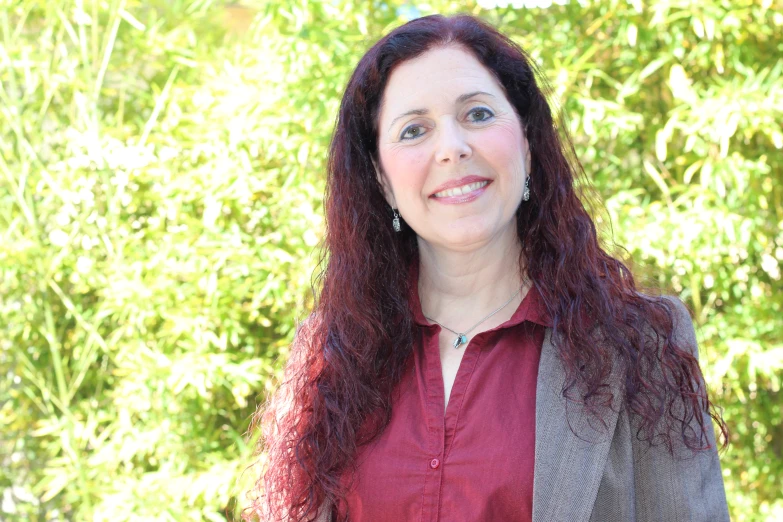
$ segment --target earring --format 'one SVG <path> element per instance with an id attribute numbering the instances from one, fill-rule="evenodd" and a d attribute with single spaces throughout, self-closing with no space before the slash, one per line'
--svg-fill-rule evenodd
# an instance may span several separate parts
<path id="1" fill-rule="evenodd" d="M 529 201 L 530 197 L 530 191 L 529 186 L 530 176 L 527 176 L 525 183 L 522 199 L 524 201 Z"/>
<path id="2" fill-rule="evenodd" d="M 397 209 L 392 209 L 394 214 L 393 222 L 393 228 L 395 232 L 400 232 L 401 230 L 401 225 L 399 217 L 400 217 L 397 211 Z"/>

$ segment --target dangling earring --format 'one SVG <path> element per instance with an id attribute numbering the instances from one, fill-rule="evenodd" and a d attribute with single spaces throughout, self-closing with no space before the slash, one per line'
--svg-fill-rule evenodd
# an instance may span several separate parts
<path id="1" fill-rule="evenodd" d="M 527 176 L 526 179 L 523 193 L 522 198 L 523 201 L 529 201 L 530 197 L 530 193 L 529 186 L 530 176 Z"/>
<path id="2" fill-rule="evenodd" d="M 394 214 L 393 223 L 393 228 L 395 232 L 400 232 L 401 230 L 401 225 L 399 217 L 400 217 L 397 211 L 397 209 L 392 209 Z"/>

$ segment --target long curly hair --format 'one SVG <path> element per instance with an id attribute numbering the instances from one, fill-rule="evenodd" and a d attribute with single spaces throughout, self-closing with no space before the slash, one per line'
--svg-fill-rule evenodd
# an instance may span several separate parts
<path id="1" fill-rule="evenodd" d="M 523 250 L 520 265 L 542 296 L 552 320 L 555 343 L 567 377 L 562 394 L 587 410 L 599 425 L 616 398 L 607 382 L 619 366 L 624 405 L 638 422 L 637 436 L 672 448 L 681 443 L 695 451 L 711 445 L 705 433 L 711 416 L 726 437 L 726 426 L 709 401 L 694 349 L 673 338 L 676 313 L 669 300 L 639 293 L 629 268 L 601 248 L 596 228 L 574 184 L 584 174 L 563 125 L 557 126 L 545 94 L 549 90 L 530 57 L 514 42 L 481 20 L 465 15 L 447 17 L 436 15 L 415 19 L 382 37 L 360 60 L 345 89 L 329 152 L 325 202 L 326 232 L 313 312 L 297 331 L 281 385 L 270 401 L 257 411 L 251 430 L 262 430 L 256 453 L 266 459 L 245 519 L 308 521 L 325 500 L 336 507 L 347 494 L 344 473 L 355 473 L 357 449 L 379 435 L 391 420 L 393 388 L 400 380 L 413 349 L 414 325 L 409 305 L 409 267 L 418 261 L 416 234 L 407 226 L 398 234 L 390 226 L 392 215 L 376 175 L 379 110 L 387 80 L 396 66 L 438 46 L 457 45 L 472 53 L 499 81 L 524 126 L 532 155 L 530 187 L 531 199 L 516 210 L 518 237 Z M 597 320 L 602 342 L 595 342 Z"/>

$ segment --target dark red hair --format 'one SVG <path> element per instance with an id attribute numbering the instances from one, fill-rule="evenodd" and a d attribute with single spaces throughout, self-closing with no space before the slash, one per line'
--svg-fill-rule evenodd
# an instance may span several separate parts
<path id="1" fill-rule="evenodd" d="M 297 331 L 282 385 L 267 406 L 257 412 L 254 425 L 264 429 L 257 451 L 268 458 L 256 488 L 263 493 L 244 514 L 247 520 L 259 516 L 269 520 L 308 520 L 325 499 L 335 506 L 345 495 L 344 473 L 354 471 L 357 448 L 381 433 L 391 419 L 393 387 L 398 383 L 412 352 L 414 326 L 408 301 L 409 291 L 408 267 L 418 262 L 416 235 L 408 226 L 396 234 L 391 227 L 392 215 L 377 178 L 374 163 L 378 164 L 378 115 L 384 89 L 394 67 L 437 46 L 458 45 L 471 53 L 497 78 L 522 121 L 532 154 L 530 200 L 517 209 L 517 228 L 523 256 L 520 263 L 541 294 L 552 317 L 555 343 L 568 377 L 562 392 L 592 414 L 599 424 L 613 400 L 612 387 L 606 385 L 613 367 L 622 369 L 624 403 L 637 421 L 638 436 L 671 448 L 681 442 L 690 449 L 704 449 L 710 445 L 705 433 L 712 415 L 725 435 L 725 425 L 712 409 L 693 348 L 674 338 L 675 311 L 670 300 L 640 294 L 628 268 L 601 248 L 593 222 L 575 188 L 575 177 L 585 175 L 561 124 L 559 132 L 541 86 L 545 84 L 529 56 L 511 40 L 480 20 L 469 16 L 447 17 L 436 15 L 416 19 L 396 29 L 376 43 L 359 62 L 344 93 L 329 154 L 325 202 L 326 232 L 323 259 L 313 314 Z"/>

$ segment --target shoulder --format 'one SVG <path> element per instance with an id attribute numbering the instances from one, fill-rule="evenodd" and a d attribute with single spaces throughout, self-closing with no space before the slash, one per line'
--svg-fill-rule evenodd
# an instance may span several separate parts
<path id="1" fill-rule="evenodd" d="M 312 343 L 319 332 L 322 332 L 323 321 L 320 312 L 314 311 L 307 315 L 303 320 L 297 320 L 295 324 L 295 331 L 293 339 L 293 343 L 294 347 L 304 344 L 308 345 Z"/>
<path id="2" fill-rule="evenodd" d="M 673 331 L 675 338 L 683 344 L 683 348 L 688 347 L 694 355 L 698 356 L 698 352 L 694 326 L 690 311 L 686 305 L 677 296 L 663 296 L 662 299 L 669 303 L 670 309 L 672 313 Z"/>
<path id="3" fill-rule="evenodd" d="M 693 320 L 688 307 L 676 296 L 644 296 L 651 303 L 647 327 L 655 330 L 651 337 L 657 351 L 646 359 L 645 377 L 652 385 L 642 393 L 644 397 L 636 402 L 636 409 L 628 403 L 621 413 L 613 446 L 617 469 L 633 477 L 636 517 L 641 520 L 696 520 L 729 521 L 713 421 L 707 408 L 701 400 L 691 400 L 692 396 L 697 395 L 706 399 L 706 387 L 698 363 L 698 349 Z M 650 425 L 646 436 L 639 437 L 643 419 L 638 412 L 657 399 L 661 402 L 657 411 L 664 411 L 673 417 Z M 685 388 L 667 388 L 667 383 L 679 376 L 690 376 L 693 382 L 684 397 L 681 391 Z M 689 368 L 687 373 L 676 373 L 684 368 Z M 672 344 L 681 351 L 672 350 Z M 614 500 L 609 494 L 606 501 Z"/>
<path id="4" fill-rule="evenodd" d="M 662 349 L 660 335 L 662 334 L 671 339 L 679 349 L 689 353 L 698 359 L 698 346 L 694 324 L 691 313 L 688 307 L 679 297 L 672 295 L 651 296 L 646 294 L 638 293 L 641 298 L 650 305 L 647 310 L 646 327 L 658 342 L 658 349 Z"/>

